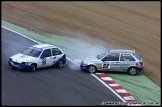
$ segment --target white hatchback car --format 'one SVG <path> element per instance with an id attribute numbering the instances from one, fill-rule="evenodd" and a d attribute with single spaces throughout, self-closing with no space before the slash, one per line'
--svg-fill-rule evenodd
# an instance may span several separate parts
<path id="1" fill-rule="evenodd" d="M 141 57 L 133 50 L 111 50 L 107 51 L 102 54 L 98 55 L 94 57 L 88 57 L 84 59 L 83 60 L 80 66 L 82 70 L 85 70 L 90 72 L 91 73 L 95 73 L 97 71 L 125 71 L 129 73 L 130 75 L 134 75 L 138 74 L 138 72 L 142 71 L 144 67 L 144 63 Z"/>
<path id="2" fill-rule="evenodd" d="M 62 68 L 64 65 L 66 61 L 66 55 L 59 47 L 49 44 L 37 44 L 39 45 L 34 45 L 27 48 L 20 53 L 17 54 L 10 57 L 8 63 L 11 67 L 19 69 L 31 71 L 35 71 L 37 67 L 38 68 L 39 68 L 51 66 L 56 66 L 60 68 Z"/>

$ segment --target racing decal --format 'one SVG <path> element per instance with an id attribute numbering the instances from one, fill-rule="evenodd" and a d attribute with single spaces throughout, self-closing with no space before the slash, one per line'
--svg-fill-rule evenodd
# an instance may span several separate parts
<path id="1" fill-rule="evenodd" d="M 103 64 L 103 69 L 110 69 L 110 64 Z"/>
<path id="2" fill-rule="evenodd" d="M 54 65 L 58 63 L 56 62 L 60 62 L 58 61 L 63 60 L 65 64 L 66 60 L 66 54 L 62 55 L 64 56 L 58 58 L 58 59 L 54 61 L 52 66 L 54 66 Z"/>
<path id="3" fill-rule="evenodd" d="M 96 66 L 98 70 L 99 69 L 103 69 L 102 66 Z"/>
<path id="4" fill-rule="evenodd" d="M 46 63 L 46 59 L 43 59 L 42 61 L 42 65 L 45 65 Z"/>
<path id="5" fill-rule="evenodd" d="M 121 67 L 117 66 L 112 65 L 111 68 L 119 68 Z"/>
<path id="6" fill-rule="evenodd" d="M 58 59 L 53 61 L 53 64 L 57 63 L 61 58 L 60 56 Z"/>
<path id="7" fill-rule="evenodd" d="M 53 60 L 53 64 L 57 62 L 55 59 L 58 58 L 56 56 L 52 58 L 55 60 Z"/>
<path id="8" fill-rule="evenodd" d="M 103 64 L 99 63 L 95 63 L 96 66 L 101 66 Z"/>

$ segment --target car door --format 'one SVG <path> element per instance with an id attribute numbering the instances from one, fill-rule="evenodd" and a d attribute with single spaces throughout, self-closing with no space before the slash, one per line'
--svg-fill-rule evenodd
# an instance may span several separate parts
<path id="1" fill-rule="evenodd" d="M 130 53 L 121 53 L 121 55 L 120 59 L 121 65 L 120 69 L 124 71 L 128 71 L 127 70 L 130 66 L 135 65 L 135 60 Z"/>
<path id="2" fill-rule="evenodd" d="M 120 54 L 118 53 L 109 53 L 107 56 L 102 59 L 102 66 L 103 70 L 108 71 L 115 71 L 119 70 L 121 63 L 119 60 L 119 58 Z"/>
<path id="3" fill-rule="evenodd" d="M 57 63 L 59 61 L 63 55 L 61 51 L 57 48 L 52 48 L 52 52 L 53 60 L 53 64 Z"/>
<path id="4" fill-rule="evenodd" d="M 51 49 L 45 49 L 42 53 L 41 57 L 40 57 L 42 61 L 42 67 L 52 66 L 51 65 L 53 64 L 52 53 Z"/>

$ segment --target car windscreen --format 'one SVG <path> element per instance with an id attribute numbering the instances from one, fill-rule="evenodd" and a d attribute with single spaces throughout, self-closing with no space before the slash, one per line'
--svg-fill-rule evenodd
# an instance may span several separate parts
<path id="1" fill-rule="evenodd" d="M 96 59 L 100 59 L 107 55 L 107 52 L 105 52 L 101 54 L 96 56 L 98 58 Z"/>
<path id="2" fill-rule="evenodd" d="M 42 51 L 38 49 L 30 47 L 28 48 L 27 48 L 21 52 L 23 54 L 34 57 L 39 57 L 39 55 L 40 55 Z"/>
<path id="3" fill-rule="evenodd" d="M 134 56 L 140 60 L 142 59 L 137 53 L 133 53 Z"/>

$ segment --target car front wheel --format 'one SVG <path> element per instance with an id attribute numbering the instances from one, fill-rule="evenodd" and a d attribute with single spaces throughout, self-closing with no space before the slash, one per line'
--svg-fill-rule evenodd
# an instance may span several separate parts
<path id="1" fill-rule="evenodd" d="M 97 69 L 96 68 L 94 65 L 90 65 L 89 67 L 88 65 L 88 69 L 87 67 L 88 72 L 93 73 L 95 73 Z"/>
<path id="2" fill-rule="evenodd" d="M 31 66 L 31 70 L 33 73 L 36 69 L 36 66 L 37 65 L 33 64 Z"/>
<path id="3" fill-rule="evenodd" d="M 131 67 L 128 69 L 128 73 L 133 76 L 138 74 L 138 72 L 137 68 L 133 67 Z"/>

